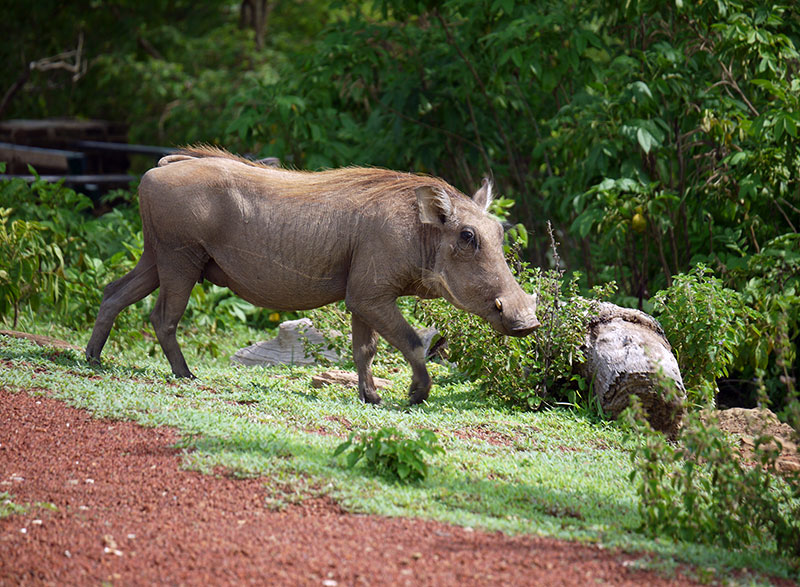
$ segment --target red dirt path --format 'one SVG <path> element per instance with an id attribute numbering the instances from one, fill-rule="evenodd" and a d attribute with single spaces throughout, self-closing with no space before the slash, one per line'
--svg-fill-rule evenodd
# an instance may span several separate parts
<path id="1" fill-rule="evenodd" d="M 527 536 L 515 537 L 420 520 L 348 514 L 327 500 L 311 500 L 279 512 L 265 508 L 266 491 L 262 480 L 236 480 L 181 470 L 180 452 L 171 447 L 179 439 L 172 429 L 146 429 L 127 422 L 100 420 L 55 400 L 0 389 L 0 492 L 10 492 L 15 504 L 51 503 L 57 510 L 35 505 L 26 513 L 0 519 L 0 585 L 95 584 L 143 585 L 154 584 L 197 585 L 393 585 L 678 585 L 693 584 L 679 574 L 666 578 L 653 572 L 638 570 L 630 563 L 639 557 L 592 546 Z"/>

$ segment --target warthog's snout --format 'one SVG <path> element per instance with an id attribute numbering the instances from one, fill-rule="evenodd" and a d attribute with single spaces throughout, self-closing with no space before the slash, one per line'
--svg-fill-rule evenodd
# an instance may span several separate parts
<path id="1" fill-rule="evenodd" d="M 508 330 L 507 334 L 516 337 L 524 337 L 540 327 L 541 325 L 539 321 L 535 315 L 533 315 L 524 320 L 518 320 L 513 322 L 508 325 Z"/>
<path id="2" fill-rule="evenodd" d="M 496 298 L 494 303 L 496 308 L 500 314 L 502 328 L 497 329 L 504 334 L 517 337 L 523 337 L 531 333 L 542 325 L 536 315 L 537 304 L 535 296 L 526 296 L 525 305 L 517 304 L 512 304 L 502 298 Z"/>

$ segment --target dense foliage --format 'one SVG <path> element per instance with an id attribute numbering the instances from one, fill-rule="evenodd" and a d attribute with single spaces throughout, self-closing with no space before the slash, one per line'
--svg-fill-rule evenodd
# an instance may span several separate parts
<path id="1" fill-rule="evenodd" d="M 13 314 L 12 322 L 16 324 L 21 302 L 34 311 L 42 307 L 59 323 L 73 328 L 93 323 L 105 284 L 133 267 L 140 251 L 141 228 L 137 210 L 119 209 L 96 219 L 86 212 L 92 208 L 92 201 L 87 197 L 61 185 L 39 180 L 30 185 L 19 179 L 0 183 L 0 209 L 6 209 L 0 216 L 0 236 L 4 245 L 0 254 L 4 271 L 0 274 L 1 315 L 5 318 Z"/>

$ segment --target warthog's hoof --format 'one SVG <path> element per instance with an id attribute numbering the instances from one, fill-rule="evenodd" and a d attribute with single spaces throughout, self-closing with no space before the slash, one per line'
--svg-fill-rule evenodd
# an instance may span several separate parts
<path id="1" fill-rule="evenodd" d="M 359 400 L 367 404 L 377 405 L 381 404 L 382 400 L 380 396 L 374 391 L 369 392 L 359 392 Z"/>
<path id="2" fill-rule="evenodd" d="M 192 372 L 187 369 L 184 373 L 184 371 L 179 372 L 174 370 L 172 373 L 175 378 L 193 380 L 198 379 Z"/>
<path id="3" fill-rule="evenodd" d="M 409 400 L 410 405 L 415 405 L 419 404 L 423 402 L 428 398 L 429 394 L 429 389 L 415 389 L 412 387 L 410 391 Z"/>

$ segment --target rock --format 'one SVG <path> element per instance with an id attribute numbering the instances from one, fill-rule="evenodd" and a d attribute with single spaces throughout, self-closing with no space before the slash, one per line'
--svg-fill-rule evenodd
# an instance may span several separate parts
<path id="1" fill-rule="evenodd" d="M 267 158 L 258 159 L 254 162 L 261 164 L 272 167 L 281 167 L 281 163 L 279 158 L 275 157 L 265 157 Z"/>
<path id="2" fill-rule="evenodd" d="M 315 328 L 308 317 L 296 320 L 283 322 L 279 326 L 279 331 L 276 338 L 266 341 L 260 341 L 236 351 L 230 361 L 249 366 L 258 365 L 271 365 L 284 364 L 307 365 L 316 363 L 315 358 L 306 354 L 303 340 L 304 336 L 312 345 L 318 345 L 322 347 L 321 355 L 330 362 L 338 363 L 342 359 L 336 352 L 326 348 L 326 342 L 321 332 Z M 440 337 L 436 339 L 438 332 L 435 328 L 425 328 L 417 331 L 423 343 L 427 359 L 440 358 L 446 358 L 446 339 Z M 343 336 L 337 331 L 332 331 L 333 336 Z"/>
<path id="3" fill-rule="evenodd" d="M 312 386 L 315 388 L 320 388 L 327 385 L 338 384 L 350 387 L 358 387 L 358 377 L 357 373 L 335 369 L 312 376 Z M 383 389 L 390 387 L 392 385 L 391 381 L 381 378 L 373 377 L 376 388 Z"/>
<path id="4" fill-rule="evenodd" d="M 447 339 L 440 335 L 439 331 L 435 328 L 424 328 L 417 329 L 417 333 L 420 337 L 424 350 L 424 355 L 427 361 L 436 359 L 446 361 L 448 358 L 448 346 Z"/>
<path id="5" fill-rule="evenodd" d="M 303 339 L 306 338 L 312 345 L 322 345 L 321 354 L 324 358 L 333 362 L 337 362 L 341 360 L 337 353 L 326 348 L 326 342 L 320 331 L 313 327 L 310 319 L 304 318 L 297 320 L 280 323 L 277 337 L 271 340 L 258 342 L 250 346 L 237 350 L 230 361 L 250 366 L 255 365 L 270 365 L 283 364 L 306 365 L 316 363 L 315 358 L 306 353 Z"/>

